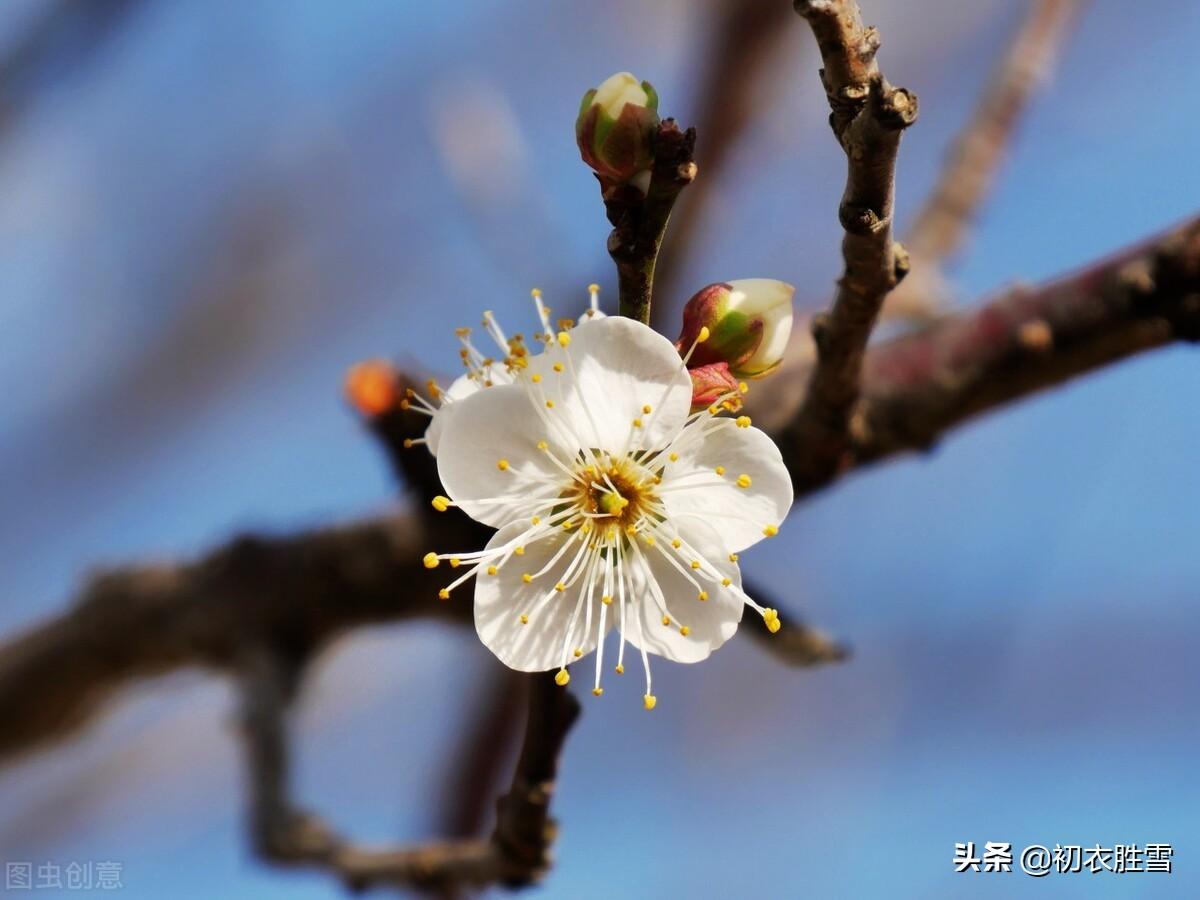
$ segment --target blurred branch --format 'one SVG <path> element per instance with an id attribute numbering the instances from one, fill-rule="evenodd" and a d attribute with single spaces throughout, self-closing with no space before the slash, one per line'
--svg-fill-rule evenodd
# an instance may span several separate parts
<path id="1" fill-rule="evenodd" d="M 904 89 L 892 87 L 881 74 L 875 59 L 880 42 L 876 30 L 864 26 L 855 0 L 795 0 L 795 9 L 811 26 L 824 63 L 821 76 L 831 110 L 830 124 L 847 157 L 849 174 L 838 214 L 845 233 L 842 246 L 844 270 L 830 311 L 813 318 L 812 331 L 818 353 L 801 410 L 788 427 L 783 439 L 805 457 L 803 465 L 812 478 L 833 476 L 849 439 L 849 421 L 860 394 L 860 375 L 867 342 L 886 296 L 907 270 L 907 254 L 892 241 L 895 165 L 901 134 L 917 117 L 917 98 Z"/>
<path id="2" fill-rule="evenodd" d="M 29 99 L 54 80 L 75 74 L 94 61 L 96 53 L 119 32 L 131 13 L 144 5 L 144 0 L 106 0 L 102 2 L 80 3 L 67 0 L 48 0 L 39 4 L 35 16 L 0 60 L 0 136 Z"/>
<path id="3" fill-rule="evenodd" d="M 957 136 L 947 155 L 946 163 L 935 186 L 908 233 L 906 244 L 913 258 L 938 265 L 960 246 L 974 217 L 992 185 L 1019 120 L 1035 91 L 1046 80 L 1069 24 L 1081 5 L 1081 0 L 1034 0 L 1022 25 L 989 82 L 974 115 Z"/>
<path id="4" fill-rule="evenodd" d="M 911 258 L 911 276 L 887 299 L 887 312 L 914 317 L 927 317 L 945 300 L 940 269 L 965 240 L 971 225 L 992 188 L 1018 124 L 1034 93 L 1049 75 L 1057 52 L 1084 0 L 1032 0 L 1025 19 L 987 85 L 975 113 L 954 140 L 938 180 L 908 232 L 905 243 Z"/>
<path id="5" fill-rule="evenodd" d="M 617 267 L 620 314 L 648 324 L 650 315 L 656 263 L 669 217 L 679 193 L 695 179 L 698 170 L 693 158 L 696 135 L 694 127 L 683 132 L 672 118 L 661 121 L 653 145 L 654 161 L 645 195 L 632 185 L 620 185 L 607 192 L 604 199 L 607 217 L 614 227 L 608 240 L 608 251 Z"/>
<path id="6" fill-rule="evenodd" d="M 269 648 L 257 647 L 243 657 L 244 728 L 251 782 L 251 820 L 256 849 L 266 858 L 281 864 L 315 866 L 330 869 L 354 891 L 384 885 L 431 889 L 496 884 L 515 887 L 535 882 L 549 865 L 548 851 L 556 832 L 548 813 L 561 748 L 580 710 L 572 694 L 555 685 L 552 674 L 527 676 L 530 686 L 525 742 L 509 792 L 499 800 L 497 823 L 489 839 L 433 843 L 395 849 L 374 849 L 356 846 L 335 835 L 321 820 L 293 808 L 288 791 L 289 759 L 285 715 L 295 691 L 297 665 Z"/>

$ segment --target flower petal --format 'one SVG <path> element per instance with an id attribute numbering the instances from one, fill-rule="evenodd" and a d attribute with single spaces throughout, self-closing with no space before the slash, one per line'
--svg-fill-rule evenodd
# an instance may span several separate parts
<path id="1" fill-rule="evenodd" d="M 565 639 L 569 655 L 566 661 L 573 661 L 575 657 L 570 651 L 577 648 L 586 653 L 596 648 L 599 635 L 595 617 L 601 601 L 599 587 L 593 592 L 591 626 L 584 607 L 576 614 L 581 595 L 586 599 L 588 583 L 584 576 L 562 593 L 553 590 L 556 582 L 574 558 L 577 548 L 569 548 L 550 571 L 527 584 L 523 578 L 524 573 L 534 574 L 547 565 L 567 540 L 575 540 L 574 534 L 555 530 L 528 544 L 522 556 L 511 556 L 494 577 L 482 573 L 477 579 L 474 610 L 476 628 L 481 640 L 504 664 L 519 671 L 534 672 L 556 668 L 564 663 L 563 650 Z M 518 538 L 526 527 L 523 523 L 514 523 L 498 531 L 487 545 L 489 549 L 501 546 Z M 521 624 L 521 615 L 527 616 L 527 624 Z"/>
<path id="2" fill-rule="evenodd" d="M 743 613 L 744 603 L 735 591 L 741 585 L 739 567 L 730 561 L 715 531 L 702 523 L 690 523 L 679 535 L 686 542 L 679 551 L 658 541 L 654 548 L 638 547 L 644 565 L 626 556 L 633 574 L 634 596 L 639 598 L 630 612 L 639 618 L 626 629 L 626 638 L 635 646 L 676 662 L 691 663 L 705 659 L 735 633 Z M 702 571 L 729 578 L 733 586 L 725 587 L 692 571 L 689 558 L 702 558 L 706 564 Z M 646 565 L 664 600 L 659 604 L 646 580 Z M 706 592 L 708 600 L 698 600 L 699 590 L 685 572 L 690 573 Z M 668 560 L 664 554 L 674 554 L 683 571 Z M 663 623 L 663 605 L 670 624 Z M 689 629 L 686 635 L 680 631 L 685 626 Z"/>
<path id="3" fill-rule="evenodd" d="M 536 511 L 538 498 L 548 499 L 558 496 L 565 477 L 537 446 L 541 423 L 524 388 L 518 385 L 498 385 L 481 390 L 455 402 L 453 411 L 444 424 L 438 447 L 438 472 L 447 495 L 471 517 L 489 526 L 500 527 L 515 520 L 528 518 Z M 478 502 L 498 499 L 504 502 Z"/>
<path id="4" fill-rule="evenodd" d="M 766 526 L 778 526 L 787 514 L 793 499 L 791 480 L 776 444 L 762 431 L 753 427 L 739 427 L 732 418 L 702 419 L 688 428 L 705 428 L 705 437 L 682 445 L 678 460 L 666 465 L 660 490 L 670 520 L 678 520 L 678 527 L 690 527 L 693 522 L 703 520 L 716 530 L 727 552 L 737 552 L 762 540 Z"/>
<path id="5" fill-rule="evenodd" d="M 425 433 L 427 448 L 432 455 L 436 456 L 441 434 L 444 428 L 445 423 L 455 407 L 456 402 L 483 389 L 479 382 L 468 374 L 462 374 L 443 393 L 440 406 L 435 412 Z"/>
<path id="6" fill-rule="evenodd" d="M 615 316 L 585 320 L 569 332 L 569 345 L 565 350 L 555 342 L 545 352 L 530 359 L 528 375 L 540 374 L 545 395 L 555 403 L 552 412 L 574 436 L 579 446 L 562 448 L 571 452 L 591 447 L 617 452 L 628 446 L 634 448 L 661 448 L 678 433 L 690 411 L 691 381 L 673 344 L 645 325 L 625 317 Z M 553 371 L 554 363 L 562 364 L 562 372 Z"/>

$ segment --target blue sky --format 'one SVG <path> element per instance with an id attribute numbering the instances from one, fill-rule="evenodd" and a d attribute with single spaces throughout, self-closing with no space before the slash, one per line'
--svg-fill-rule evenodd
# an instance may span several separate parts
<path id="1" fill-rule="evenodd" d="M 656 83 L 666 111 L 687 115 L 705 23 L 692 3 L 298 3 L 214 4 L 185 0 L 144 8 L 84 67 L 47 81 L 0 142 L 0 324 L 0 458 L 4 463 L 0 626 L 12 631 L 63 608 L 89 568 L 123 560 L 195 554 L 241 528 L 281 531 L 380 511 L 397 502 L 379 453 L 339 400 L 346 365 L 379 354 L 436 371 L 453 370 L 454 329 L 490 307 L 508 322 L 526 318 L 529 287 L 580 300 L 593 279 L 613 290 L 595 184 L 578 163 L 570 127 L 580 92 L 622 67 Z M 636 685 L 618 685 L 586 713 L 568 748 L 556 814 L 564 827 L 544 896 L 1014 896 L 1195 897 L 1198 722 L 1196 718 L 1200 502 L 1197 354 L 1181 346 L 1135 360 L 962 428 L 930 456 L 881 465 L 797 507 L 777 542 L 744 555 L 747 566 L 813 621 L 855 646 L 851 663 L 815 673 L 782 670 L 743 638 L 698 667 L 658 666 L 656 714 L 641 711 Z M 1012 283 L 1067 271 L 1196 212 L 1200 121 L 1188 112 L 1200 75 L 1187 61 L 1200 34 L 1200 6 L 1165 0 L 1144 16 L 1113 0 L 1093 2 L 1021 130 L 994 197 L 951 275 L 964 305 Z M 137 689 L 76 743 L 0 776 L 0 855 L 7 860 L 121 860 L 127 896 L 336 897 L 324 877 L 267 870 L 250 858 L 241 834 L 241 778 L 227 686 L 188 672 Z M 439 759 L 475 689 L 492 671 L 473 635 L 422 624 L 355 635 L 318 667 L 300 720 L 299 794 L 349 832 L 377 841 L 428 836 L 443 782 Z M 801 304 L 825 304 L 838 267 L 836 207 L 844 163 L 827 129 L 810 37 L 798 20 L 763 116 L 740 143 L 687 263 L 687 284 L 762 274 L 795 282 Z M 1024 4 L 863 3 L 885 38 L 881 59 L 890 77 L 921 95 L 922 118 L 903 141 L 898 206 L 901 223 L 917 206 Z M 953 876 L 953 843 L 965 840 L 1052 844 L 1175 843 L 1174 875 Z M 492 138 L 499 172 L 446 155 L 447 113 L 481 101 L 512 131 Z M 19 6 L 0 34 L 20 33 Z"/>

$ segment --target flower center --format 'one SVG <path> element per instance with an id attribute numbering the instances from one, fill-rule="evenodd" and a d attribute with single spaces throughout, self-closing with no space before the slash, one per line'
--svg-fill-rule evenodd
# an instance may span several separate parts
<path id="1" fill-rule="evenodd" d="M 603 464 L 599 460 L 580 467 L 577 471 L 581 477 L 569 490 L 569 498 L 580 512 L 594 521 L 598 530 L 602 531 L 614 526 L 625 528 L 635 525 L 649 513 L 654 499 L 651 486 L 657 482 L 654 474 L 630 458 L 614 458 L 610 456 Z"/>

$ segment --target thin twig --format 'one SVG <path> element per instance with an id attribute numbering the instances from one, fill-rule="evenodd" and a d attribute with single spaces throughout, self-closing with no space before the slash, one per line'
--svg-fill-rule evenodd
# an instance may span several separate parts
<path id="1" fill-rule="evenodd" d="M 546 870 L 556 829 L 548 814 L 559 757 L 566 737 L 579 712 L 579 705 L 571 693 L 555 685 L 552 674 L 531 676 L 524 746 L 509 791 L 498 802 L 496 823 L 490 838 L 430 843 L 412 847 L 374 849 L 356 845 L 335 834 L 320 818 L 296 810 L 289 792 L 290 755 L 285 715 L 295 692 L 297 666 L 270 649 L 258 645 L 242 655 L 243 719 L 250 782 L 252 835 L 256 849 L 269 860 L 283 865 L 302 865 L 328 869 L 355 891 L 382 885 L 434 889 L 499 885 L 515 887 L 532 883 Z"/>
<path id="2" fill-rule="evenodd" d="M 693 158 L 696 136 L 695 129 L 681 130 L 673 119 L 662 120 L 656 134 L 653 148 L 654 160 L 648 188 L 644 196 L 633 185 L 623 185 L 613 189 L 605 197 L 606 214 L 614 227 L 608 240 L 608 251 L 617 267 L 619 294 L 619 314 L 649 324 L 656 262 L 671 212 L 680 192 L 695 179 L 698 170 Z"/>
<path id="3" fill-rule="evenodd" d="M 880 43 L 876 30 L 864 27 L 855 0 L 795 0 L 795 9 L 810 23 L 825 65 L 821 75 L 831 110 L 830 124 L 848 159 L 848 175 L 839 215 L 845 234 L 842 246 L 844 269 L 830 312 L 815 317 L 811 326 L 818 353 L 802 409 L 784 437 L 792 448 L 810 458 L 807 467 L 832 474 L 845 454 L 850 417 L 859 396 L 863 353 L 885 298 L 907 269 L 907 255 L 892 240 L 895 163 L 902 131 L 917 118 L 917 98 L 904 89 L 890 86 L 874 60 Z"/>

